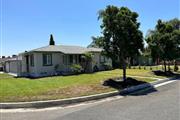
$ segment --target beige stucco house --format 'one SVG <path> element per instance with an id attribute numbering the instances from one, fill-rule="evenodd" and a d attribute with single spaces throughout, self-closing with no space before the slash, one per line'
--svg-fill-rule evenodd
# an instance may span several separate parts
<path id="1" fill-rule="evenodd" d="M 54 75 L 58 72 L 58 73 L 67 74 L 72 72 L 71 66 L 74 64 L 78 64 L 82 66 L 83 66 L 82 61 L 83 63 L 82 58 L 81 56 L 87 52 L 91 52 L 93 55 L 92 61 L 88 66 L 88 72 L 93 72 L 95 65 L 99 70 L 103 70 L 103 63 L 107 63 L 111 65 L 112 65 L 111 59 L 108 58 L 102 55 L 102 49 L 98 48 L 87 48 L 78 46 L 74 46 L 54 45 L 50 45 L 48 46 L 42 47 L 19 54 L 17 59 L 13 61 L 6 61 L 6 72 L 14 73 L 18 76 L 23 76 L 38 77 Z"/>

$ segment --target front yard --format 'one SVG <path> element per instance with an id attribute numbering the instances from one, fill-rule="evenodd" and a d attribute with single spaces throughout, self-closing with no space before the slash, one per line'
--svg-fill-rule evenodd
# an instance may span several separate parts
<path id="1" fill-rule="evenodd" d="M 99 72 L 91 74 L 85 74 L 69 76 L 63 76 L 49 77 L 36 79 L 20 78 L 15 78 L 7 74 L 0 74 L 0 102 L 15 102 L 43 100 L 57 99 L 73 97 L 88 95 L 107 92 L 112 91 L 116 90 L 115 89 L 103 86 L 102 84 L 104 80 L 107 80 L 108 78 L 121 77 L 122 75 L 122 70 L 118 69 L 115 70 Z M 155 81 L 154 77 L 157 78 L 164 78 L 162 77 L 158 77 L 154 75 L 153 74 L 150 70 L 138 69 L 127 69 L 127 75 L 130 76 L 142 76 L 140 77 L 132 77 L 138 80 L 149 82 Z M 145 78 L 148 77 L 150 78 Z"/>

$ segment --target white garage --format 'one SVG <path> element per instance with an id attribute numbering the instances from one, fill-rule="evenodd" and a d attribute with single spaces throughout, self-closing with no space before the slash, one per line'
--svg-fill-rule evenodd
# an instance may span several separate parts
<path id="1" fill-rule="evenodd" d="M 5 72 L 10 73 L 17 74 L 17 76 L 20 72 L 21 68 L 21 61 L 19 60 L 8 60 L 10 61 L 6 61 L 5 64 Z"/>

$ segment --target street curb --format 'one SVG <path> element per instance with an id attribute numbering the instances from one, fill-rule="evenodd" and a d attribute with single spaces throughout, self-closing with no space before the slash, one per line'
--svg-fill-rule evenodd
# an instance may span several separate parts
<path id="1" fill-rule="evenodd" d="M 114 96 L 128 94 L 132 92 L 146 88 L 153 87 L 155 85 L 171 80 L 175 79 L 173 78 L 169 78 L 171 79 L 165 79 L 150 83 L 146 83 L 141 85 L 139 85 L 124 89 L 120 91 L 116 91 L 105 93 L 93 95 L 87 96 L 79 97 L 64 99 L 54 100 L 42 101 L 26 102 L 7 103 L 0 103 L 0 109 L 9 109 L 26 108 L 41 108 L 57 106 L 63 106 L 71 104 L 75 104 L 79 103 L 84 102 L 95 100 L 101 99 Z"/>

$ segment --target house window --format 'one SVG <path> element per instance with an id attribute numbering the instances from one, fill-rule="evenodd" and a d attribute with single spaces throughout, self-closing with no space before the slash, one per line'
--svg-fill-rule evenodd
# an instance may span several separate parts
<path id="1" fill-rule="evenodd" d="M 67 55 L 63 55 L 63 64 L 67 65 Z"/>
<path id="2" fill-rule="evenodd" d="M 43 54 L 43 66 L 52 66 L 52 54 Z"/>
<path id="3" fill-rule="evenodd" d="M 100 62 L 103 63 L 105 62 L 105 57 L 101 55 L 100 58 Z"/>
<path id="4" fill-rule="evenodd" d="M 30 65 L 33 66 L 34 66 L 34 55 L 32 55 L 34 54 L 30 55 Z"/>

